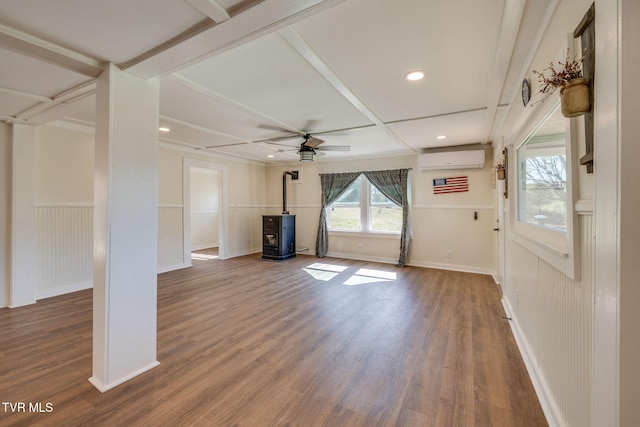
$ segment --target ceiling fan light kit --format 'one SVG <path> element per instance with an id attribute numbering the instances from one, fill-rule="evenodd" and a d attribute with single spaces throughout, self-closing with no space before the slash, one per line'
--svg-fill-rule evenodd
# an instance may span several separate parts
<path id="1" fill-rule="evenodd" d="M 309 162 L 313 161 L 313 157 L 315 154 L 315 150 L 312 148 L 304 145 L 303 144 L 298 152 L 300 161 L 303 162 Z"/>

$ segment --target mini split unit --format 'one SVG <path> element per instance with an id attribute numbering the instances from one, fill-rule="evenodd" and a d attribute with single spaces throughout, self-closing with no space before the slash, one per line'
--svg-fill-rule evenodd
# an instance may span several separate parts
<path id="1" fill-rule="evenodd" d="M 485 149 L 476 149 L 477 150 L 441 151 L 424 153 L 418 155 L 418 168 L 421 170 L 436 170 L 459 169 L 467 169 L 480 168 L 484 167 L 485 161 Z"/>

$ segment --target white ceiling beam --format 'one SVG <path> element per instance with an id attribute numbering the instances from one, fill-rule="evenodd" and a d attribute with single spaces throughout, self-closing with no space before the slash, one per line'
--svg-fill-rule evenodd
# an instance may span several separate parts
<path id="1" fill-rule="evenodd" d="M 28 98 L 38 100 L 42 102 L 51 102 L 53 99 L 42 95 L 31 93 L 15 90 L 7 88 L 0 87 L 0 92 L 24 98 Z"/>
<path id="2" fill-rule="evenodd" d="M 559 6 L 561 0 L 550 0 L 545 10 L 544 15 L 539 24 L 537 32 L 530 45 L 531 47 L 526 58 L 523 62 L 519 74 L 521 80 L 525 78 L 529 70 L 542 41 L 549 28 Z M 503 126 L 506 119 L 509 115 L 517 98 L 521 97 L 521 87 L 518 85 L 513 88 L 512 92 L 507 99 L 509 103 L 507 109 L 496 122 L 493 127 L 492 135 L 498 135 Z M 522 115 L 518 123 L 512 129 L 519 129 L 522 125 L 522 121 L 526 119 L 527 115 Z"/>
<path id="3" fill-rule="evenodd" d="M 252 143 L 252 141 L 247 139 L 228 134 L 211 129 L 200 126 L 162 115 L 160 117 L 161 120 L 173 123 L 188 128 L 212 135 L 219 136 L 235 140 L 241 143 Z"/>
<path id="4" fill-rule="evenodd" d="M 515 45 L 525 5 L 525 0 L 506 0 L 504 5 L 501 25 L 493 68 L 492 77 L 489 89 L 487 103 L 487 113 L 485 127 L 481 141 L 483 143 L 487 143 L 496 117 L 501 94 L 504 89 L 504 85 Z"/>
<path id="5" fill-rule="evenodd" d="M 149 57 L 145 57 L 137 62 L 126 67 L 127 71 L 144 79 L 163 76 L 177 71 L 202 60 L 240 45 L 340 3 L 347 0 L 265 0 L 219 24 L 200 32 L 181 42 L 170 46 Z"/>
<path id="6" fill-rule="evenodd" d="M 0 48 L 47 63 L 90 77 L 96 77 L 103 71 L 103 63 L 97 60 L 28 34 L 0 24 Z"/>
<path id="7" fill-rule="evenodd" d="M 231 17 L 227 12 L 225 8 L 220 5 L 217 1 L 213 0 L 185 0 L 190 4 L 204 14 L 213 20 L 217 23 L 220 23 L 231 19 Z"/>
<path id="8" fill-rule="evenodd" d="M 384 131 L 393 139 L 401 143 L 408 149 L 413 151 L 413 148 L 400 138 L 361 101 L 315 52 L 300 35 L 300 34 L 291 27 L 287 27 L 278 31 L 279 35 L 303 58 L 333 87 L 363 115 L 378 127 Z"/>
<path id="9" fill-rule="evenodd" d="M 74 112 L 95 108 L 95 99 L 94 97 L 96 86 L 95 80 L 90 80 L 53 96 L 16 115 L 17 120 L 37 124 L 43 124 L 55 120 L 61 119 Z"/>
<path id="10" fill-rule="evenodd" d="M 216 100 L 237 109 L 245 111 L 263 118 L 293 133 L 296 133 L 300 135 L 305 135 L 305 132 L 289 125 L 237 101 L 223 95 L 219 93 L 178 74 L 174 74 L 169 77 L 174 81 L 200 94 Z"/>

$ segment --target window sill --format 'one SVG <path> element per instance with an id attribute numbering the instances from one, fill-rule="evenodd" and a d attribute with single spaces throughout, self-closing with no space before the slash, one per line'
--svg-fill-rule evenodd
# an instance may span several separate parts
<path id="1" fill-rule="evenodd" d="M 575 249 L 573 254 L 569 249 L 570 245 L 568 240 L 561 245 L 556 242 L 549 241 L 542 239 L 538 236 L 519 229 L 512 229 L 510 235 L 511 240 L 528 251 L 534 254 L 539 258 L 563 273 L 571 279 L 579 279 L 578 261 L 575 256 Z"/>
<path id="2" fill-rule="evenodd" d="M 558 257 L 564 259 L 569 257 L 569 253 L 566 250 L 566 248 L 561 248 L 529 235 L 520 231 L 514 230 L 512 234 L 512 239 L 524 247 L 537 254 L 542 258 L 546 258 L 548 256 Z M 544 251 L 544 256 L 537 252 Z"/>
<path id="3" fill-rule="evenodd" d="M 333 230 L 328 230 L 329 235 L 340 236 L 353 237 L 357 236 L 364 237 L 378 238 L 395 239 L 400 237 L 400 232 L 383 232 L 361 231 Z"/>

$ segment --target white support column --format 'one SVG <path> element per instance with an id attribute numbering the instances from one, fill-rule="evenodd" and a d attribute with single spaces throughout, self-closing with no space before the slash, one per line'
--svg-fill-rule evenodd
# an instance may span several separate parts
<path id="1" fill-rule="evenodd" d="M 10 301 L 11 265 L 11 232 L 12 226 L 11 222 L 12 198 L 11 196 L 12 192 L 11 186 L 12 178 L 12 152 L 11 148 L 12 140 L 12 126 L 8 124 L 0 123 L 0 308 L 9 306 Z"/>
<path id="2" fill-rule="evenodd" d="M 95 387 L 104 392 L 159 364 L 156 358 L 157 313 L 157 195 L 159 84 L 158 79 L 144 80 L 124 72 L 111 63 L 100 76 L 97 84 L 94 210 L 94 289 L 93 312 L 93 375 L 89 380 Z"/>
<path id="3" fill-rule="evenodd" d="M 619 70 L 620 85 L 619 112 L 619 169 L 618 182 L 619 251 L 618 255 L 619 277 L 618 315 L 619 321 L 619 390 L 620 426 L 640 426 L 640 406 L 637 399 L 640 394 L 640 342 L 638 338 L 640 334 L 640 265 L 637 258 L 640 253 L 640 197 L 638 197 L 638 184 L 640 180 L 640 170 L 637 163 L 640 158 L 640 145 L 638 139 L 640 124 L 637 117 L 640 110 L 640 83 L 637 70 L 640 63 L 640 32 L 637 27 L 640 20 L 640 3 L 636 0 L 624 0 L 619 3 L 621 7 L 618 31 L 620 35 L 619 53 L 620 57 Z"/>
<path id="4" fill-rule="evenodd" d="M 14 124 L 12 136 L 12 205 L 11 248 L 11 262 L 10 307 L 17 307 L 35 303 L 36 279 L 36 266 L 35 259 L 37 254 L 35 230 L 35 210 L 34 206 L 35 192 L 34 165 L 35 135 L 35 127 L 21 124 Z"/>

